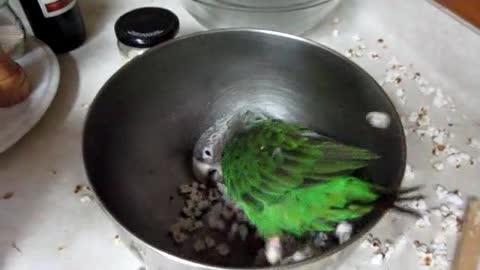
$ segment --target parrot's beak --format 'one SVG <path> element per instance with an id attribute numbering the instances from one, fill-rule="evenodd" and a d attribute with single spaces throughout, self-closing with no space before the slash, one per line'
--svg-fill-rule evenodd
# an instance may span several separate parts
<path id="1" fill-rule="evenodd" d="M 211 167 L 210 165 L 201 161 L 196 158 L 193 158 L 193 172 L 195 177 L 197 181 L 204 183 L 206 183 L 209 179 L 209 171 Z"/>
<path id="2" fill-rule="evenodd" d="M 193 158 L 193 172 L 196 179 L 200 182 L 205 183 L 209 181 L 220 182 L 222 181 L 222 178 L 221 169 L 216 166 L 202 161 L 196 158 Z"/>
<path id="3" fill-rule="evenodd" d="M 209 179 L 210 179 L 215 182 L 223 182 L 222 174 L 220 169 L 211 169 L 209 172 Z"/>

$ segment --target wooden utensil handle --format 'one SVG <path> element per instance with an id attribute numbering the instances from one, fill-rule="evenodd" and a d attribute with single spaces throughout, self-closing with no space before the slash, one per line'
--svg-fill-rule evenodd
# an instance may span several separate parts
<path id="1" fill-rule="evenodd" d="M 464 18 L 464 19 L 480 29 L 480 1 L 476 0 L 435 0 L 458 15 Z"/>
<path id="2" fill-rule="evenodd" d="M 468 207 L 466 211 L 464 220 L 462 237 L 458 244 L 455 259 L 453 265 L 453 270 L 477 270 L 478 265 L 480 261 L 480 200 L 471 198 L 469 201 Z"/>

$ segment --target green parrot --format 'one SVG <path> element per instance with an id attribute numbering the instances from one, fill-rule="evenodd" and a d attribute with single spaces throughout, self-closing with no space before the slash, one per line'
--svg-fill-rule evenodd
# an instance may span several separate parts
<path id="1" fill-rule="evenodd" d="M 194 173 L 200 180 L 211 179 L 222 183 L 226 197 L 242 209 L 250 222 L 255 225 L 259 233 L 267 241 L 267 248 L 276 249 L 278 254 L 280 248 L 280 236 L 287 234 L 302 236 L 310 232 L 333 232 L 339 223 L 357 219 L 370 212 L 381 195 L 382 188 L 364 179 L 352 176 L 353 172 L 368 165 L 372 161 L 380 157 L 367 150 L 343 144 L 295 124 L 249 112 L 239 118 L 234 118 L 221 129 L 213 128 L 206 132 L 194 149 Z M 280 259 L 279 255 L 270 255 L 269 261 L 274 264 Z"/>

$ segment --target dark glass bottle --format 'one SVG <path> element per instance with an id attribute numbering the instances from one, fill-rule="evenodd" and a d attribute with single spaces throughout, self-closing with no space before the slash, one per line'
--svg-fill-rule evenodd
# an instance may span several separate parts
<path id="1" fill-rule="evenodd" d="M 38 38 L 50 46 L 55 53 L 65 53 L 77 48 L 83 44 L 86 38 L 85 28 L 82 16 L 76 0 L 19 0 L 26 14 L 35 35 Z"/>

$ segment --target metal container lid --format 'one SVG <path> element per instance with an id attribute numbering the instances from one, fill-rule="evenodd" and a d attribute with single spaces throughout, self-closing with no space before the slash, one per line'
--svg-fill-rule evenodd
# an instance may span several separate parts
<path id="1" fill-rule="evenodd" d="M 115 32 L 117 37 L 120 42 L 128 46 L 139 48 L 149 48 L 175 37 L 179 29 L 179 19 L 174 13 L 166 9 L 151 7 L 146 7 L 133 10 L 121 16 L 115 24 Z"/>

